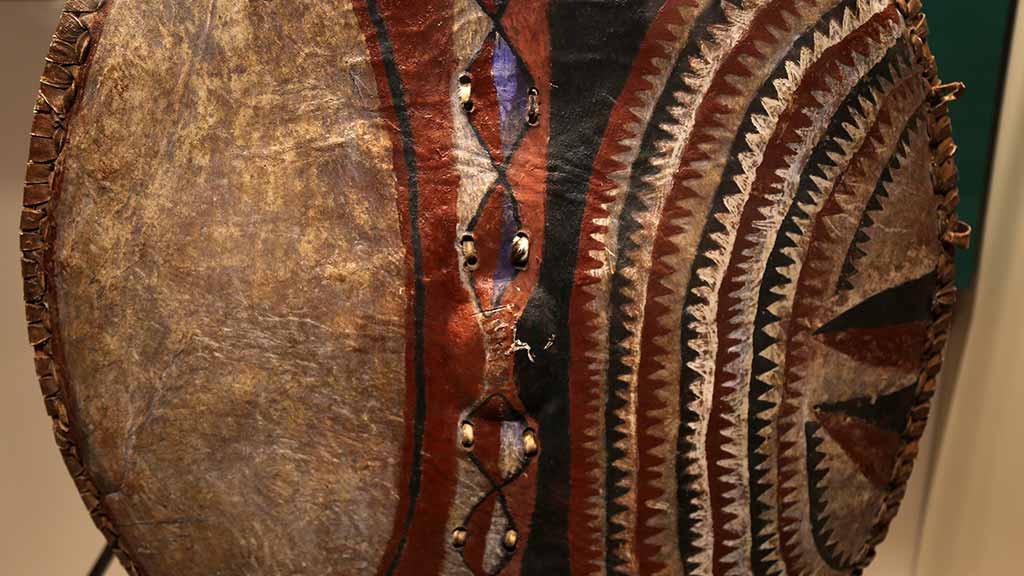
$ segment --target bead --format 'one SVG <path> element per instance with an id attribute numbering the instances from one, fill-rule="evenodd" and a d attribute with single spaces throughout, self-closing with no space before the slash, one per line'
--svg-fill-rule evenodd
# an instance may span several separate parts
<path id="1" fill-rule="evenodd" d="M 461 442 L 463 447 L 469 449 L 474 445 L 474 426 L 468 421 L 461 424 Z"/>
<path id="2" fill-rule="evenodd" d="M 531 429 L 526 429 L 523 434 L 523 452 L 528 458 L 536 455 L 539 449 L 536 437 L 536 433 Z"/>
<path id="3" fill-rule="evenodd" d="M 515 550 L 518 542 L 518 532 L 510 528 L 505 534 L 503 538 L 502 543 L 506 550 L 511 551 Z"/>
<path id="4" fill-rule="evenodd" d="M 516 269 L 522 270 L 527 268 L 529 262 L 530 248 L 529 236 L 523 232 L 518 232 L 515 236 L 512 242 L 512 247 L 510 255 L 511 262 Z"/>

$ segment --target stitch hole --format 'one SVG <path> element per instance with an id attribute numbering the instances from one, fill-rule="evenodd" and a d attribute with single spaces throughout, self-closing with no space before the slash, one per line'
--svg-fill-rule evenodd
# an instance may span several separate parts
<path id="1" fill-rule="evenodd" d="M 505 549 L 510 552 L 515 550 L 517 546 L 518 542 L 518 535 L 517 531 L 513 529 L 510 529 L 506 531 L 502 540 L 502 543 Z"/>
<path id="2" fill-rule="evenodd" d="M 526 457 L 533 457 L 538 453 L 539 449 L 535 431 L 529 428 L 523 432 L 523 451 Z"/>
<path id="3" fill-rule="evenodd" d="M 472 98 L 472 75 L 468 72 L 464 72 L 458 77 L 459 87 L 459 96 L 462 108 L 465 112 L 469 113 L 474 110 L 474 104 Z"/>

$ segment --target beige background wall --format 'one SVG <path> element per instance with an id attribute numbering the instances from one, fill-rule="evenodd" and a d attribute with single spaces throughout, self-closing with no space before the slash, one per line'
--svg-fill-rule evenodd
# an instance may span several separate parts
<path id="1" fill-rule="evenodd" d="M 45 54 L 63 1 L 34 1 L 0 2 L 0 177 L 0 468 L 0 574 L 7 576 L 85 576 L 103 546 L 102 537 L 93 526 L 58 453 L 35 379 L 24 323 L 16 233 L 20 216 L 20 199 L 32 109 Z M 118 567 L 110 576 L 122 576 L 126 573 Z"/>
<path id="2" fill-rule="evenodd" d="M 1024 573 L 1010 568 L 1016 543 L 1024 534 L 1017 521 L 1024 512 L 1024 500 L 1015 488 L 1024 474 L 1024 450 L 1015 444 L 1024 438 L 1024 420 L 1013 411 L 1024 399 L 1024 306 L 1015 298 L 1024 284 L 1024 234 L 1015 234 L 1018 223 L 1024 223 L 1024 204 L 1014 188 L 1024 147 L 1024 114 L 1011 109 L 1003 127 L 1006 138 L 998 164 L 1001 172 L 992 201 L 994 217 L 990 220 L 974 327 L 961 372 L 962 383 L 957 390 L 947 385 L 949 426 L 939 435 L 940 426 L 931 426 L 923 456 L 900 515 L 868 576 L 1002 575 Z M 85 575 L 102 546 L 100 534 L 93 528 L 58 455 L 34 377 L 24 327 L 16 236 L 32 105 L 42 63 L 62 0 L 0 1 L 0 221 L 0 467 L 0 507 L 5 521 L 0 524 L 0 573 L 12 575 Z M 1016 47 L 1022 68 L 1012 81 L 1011 102 L 1024 96 L 1024 46 Z M 942 437 L 942 450 L 931 449 L 931 437 Z M 961 314 L 959 332 L 966 332 L 966 314 Z M 931 452 L 938 454 L 932 475 Z M 117 567 L 108 574 L 122 576 L 124 571 Z M 960 344 L 953 345 L 954 364 Z M 956 376 L 956 365 L 946 375 Z"/>
<path id="3" fill-rule="evenodd" d="M 921 576 L 968 575 L 1024 575 L 1020 553 L 1024 540 L 1024 415 L 1020 412 L 1024 402 L 1024 210 L 1024 37 L 1024 12 L 1019 13 L 1017 31 L 1000 132 L 1000 136 L 973 315 L 958 384 L 948 400 L 948 418 L 941 436 L 942 449 L 938 454 L 919 555 L 918 572 Z"/>

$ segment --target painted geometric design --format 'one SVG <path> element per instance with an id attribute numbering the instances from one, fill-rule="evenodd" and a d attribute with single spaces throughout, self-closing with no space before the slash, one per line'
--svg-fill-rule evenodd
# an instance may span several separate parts
<path id="1" fill-rule="evenodd" d="M 476 218 L 469 229 L 479 239 L 479 250 L 488 257 L 483 259 L 478 269 L 473 274 L 472 281 L 483 310 L 499 306 L 505 289 L 517 272 L 510 261 L 510 246 L 515 235 L 520 229 L 516 202 L 509 184 L 496 182 L 484 196 Z"/>
<path id="2" fill-rule="evenodd" d="M 465 457 L 471 464 L 456 482 L 456 502 L 445 524 L 449 529 L 464 530 L 465 540 L 456 553 L 473 575 L 494 576 L 522 560 L 505 541 L 506 535 L 525 533 L 524 518 L 516 519 L 513 499 L 506 493 L 521 492 L 531 455 L 524 453 L 523 435 L 529 424 L 520 401 L 509 400 L 514 396 L 509 357 L 525 347 L 528 354 L 533 352 L 518 339 L 510 318 L 520 292 L 507 293 L 523 269 L 512 262 L 512 243 L 525 226 L 516 187 L 517 154 L 528 131 L 534 128 L 528 118 L 528 98 L 535 82 L 503 26 L 503 19 L 515 3 L 508 0 L 462 2 L 460 17 L 476 23 L 479 44 L 472 52 L 457 78 L 461 94 L 451 94 L 456 110 L 475 143 L 462 143 L 463 148 L 476 151 L 468 169 L 491 183 L 484 191 L 470 191 L 465 197 L 478 200 L 470 218 L 464 222 L 460 236 L 471 234 L 480 261 L 462 275 L 473 300 L 486 349 L 486 363 L 480 402 L 463 416 L 476 430 L 477 441 Z"/>
<path id="3" fill-rule="evenodd" d="M 914 402 L 916 387 L 912 384 L 901 389 L 877 398 L 861 397 L 839 402 L 819 405 L 814 416 L 824 429 L 844 450 L 849 457 L 857 463 L 863 474 L 879 487 L 884 489 L 891 476 L 898 452 L 901 433 L 905 426 Z"/>
<path id="4" fill-rule="evenodd" d="M 503 545 L 502 538 L 510 530 L 516 530 L 517 526 L 510 511 L 505 489 L 525 472 L 528 460 L 519 441 L 527 427 L 525 417 L 513 407 L 507 398 L 500 394 L 489 397 L 467 415 L 466 421 L 473 424 L 475 432 L 473 450 L 468 456 L 476 470 L 486 478 L 489 487 L 483 497 L 475 503 L 460 524 L 470 536 L 459 552 L 467 567 L 475 574 L 495 575 L 501 572 L 511 559 L 511 553 Z"/>
<path id="5" fill-rule="evenodd" d="M 652 66 L 639 55 L 634 65 L 643 81 L 624 81 L 621 125 L 615 124 L 617 106 L 598 154 L 583 217 L 571 326 L 577 329 L 570 374 L 570 400 L 580 407 L 574 449 L 589 466 L 602 466 L 573 489 L 586 489 L 594 505 L 581 510 L 581 528 L 602 539 L 585 538 L 572 548 L 574 573 L 645 574 L 824 574 L 857 572 L 870 558 L 870 542 L 907 443 L 904 433 L 919 398 L 918 374 L 928 353 L 939 249 L 934 230 L 939 202 L 928 181 L 930 162 L 923 71 L 904 30 L 904 15 L 889 1 L 713 3 L 663 7 L 665 18 L 687 15 L 664 35 L 652 23 Z M 899 222 L 915 221 L 908 232 L 897 232 Z"/>
<path id="6" fill-rule="evenodd" d="M 287 29 L 345 22 L 342 54 L 305 54 L 345 66 L 343 74 L 285 74 L 260 60 L 236 62 L 263 22 L 186 4 L 162 20 L 139 17 L 140 3 L 112 2 L 104 12 L 74 0 L 63 18 L 37 104 L 22 237 L 31 338 L 62 448 L 97 520 L 145 575 L 185 574 L 182 557 L 209 573 L 251 573 L 237 559 L 259 558 L 276 573 L 374 572 L 386 575 L 855 576 L 870 563 L 905 490 L 935 387 L 954 297 L 951 230 L 958 230 L 956 173 L 947 107 L 957 87 L 940 83 L 924 35 L 928 31 L 918 0 L 444 0 L 319 3 L 315 19 L 275 12 Z M 226 425 L 220 408 L 259 405 L 260 440 L 232 436 L 231 451 L 260 455 L 259 468 L 203 488 L 203 503 L 144 488 L 128 473 L 107 477 L 136 446 L 132 431 L 151 378 L 123 377 L 141 359 L 206 376 L 244 372 L 246 380 L 178 397 L 186 424 L 169 413 L 144 423 L 168 442 L 208 443 L 218 435 L 191 436 L 191 422 Z M 238 284 L 256 299 L 266 278 L 281 278 L 264 311 L 230 305 L 168 332 L 161 304 L 177 287 L 124 284 L 128 275 L 157 283 L 166 254 L 144 252 L 169 239 L 189 241 L 177 228 L 251 238 L 305 258 L 301 286 L 279 257 L 235 284 L 247 266 L 227 257 L 167 275 L 177 280 L 208 272 L 196 292 Z M 182 82 L 238 83 L 255 95 L 266 81 L 286 105 L 263 132 L 237 131 L 250 120 L 235 109 L 185 110 L 190 116 L 167 124 L 161 100 L 131 95 L 136 78 L 181 75 L 177 60 L 140 59 L 121 45 L 139 41 L 129 22 L 160 36 L 164 19 L 207 49 L 180 57 L 200 59 Z M 161 121 L 160 141 L 142 148 L 173 165 L 211 199 L 231 193 L 230 219 L 201 210 L 155 218 L 143 208 L 170 204 L 111 158 L 93 158 L 76 143 L 149 138 L 119 118 L 101 123 L 100 104 Z M 289 191 L 288 202 L 254 202 L 264 182 L 244 169 L 269 149 L 330 192 Z M 203 507 L 209 531 L 138 522 L 132 511 L 153 502 Z M 98 342 L 127 342 L 123 356 L 75 370 Z M 99 28 L 116 37 L 88 69 L 82 35 Z M 310 145 L 310 122 L 334 118 L 340 107 L 346 128 Z M 239 516 L 278 538 L 240 537 L 216 523 Z M 254 231 L 217 228 L 240 220 L 236 207 L 268 209 Z M 209 481 L 225 470 L 163 470 L 156 462 L 145 473 Z M 114 247 L 98 271 L 64 264 L 103 253 L 97 237 Z M 170 332 L 200 335 L 168 359 L 162 348 Z M 89 305 L 121 293 L 134 296 L 133 307 Z M 88 399 L 123 399 L 125 410 L 97 410 Z M 240 492 L 259 499 L 265 518 L 238 503 Z M 126 224 L 94 216 L 105 200 Z M 305 444 L 286 437 L 296 427 L 313 448 L 292 459 Z M 112 382 L 133 382 L 130 393 L 101 391 Z M 50 309 L 67 300 L 82 308 L 63 316 Z M 148 335 L 146 351 L 118 334 Z M 140 262 L 110 274 L 105 262 Z M 317 410 L 313 418 L 295 419 L 296 406 Z M 299 206 L 294 220 L 277 220 L 278 213 Z M 223 551 L 196 561 L 193 549 Z M 191 154 L 163 154 L 173 144 Z"/>
<path id="7" fill-rule="evenodd" d="M 503 32 L 501 20 L 509 7 L 508 0 L 497 2 L 480 2 L 480 7 L 492 21 L 492 27 L 465 70 L 471 87 L 471 103 L 463 107 L 473 132 L 487 156 L 496 176 L 495 180 L 483 195 L 475 215 L 466 226 L 466 231 L 482 238 L 481 248 L 487 256 L 482 267 L 471 275 L 471 283 L 482 310 L 499 307 L 505 290 L 517 272 L 510 260 L 509 248 L 515 235 L 522 227 L 515 191 L 506 176 L 523 135 L 529 127 L 527 121 L 528 94 L 534 83 L 524 63 Z"/>
<path id="8" fill-rule="evenodd" d="M 470 121 L 496 164 L 503 164 L 506 157 L 512 152 L 526 128 L 527 95 L 532 83 L 523 63 L 500 32 L 494 31 L 488 37 L 468 69 L 473 83 L 473 108 Z"/>
<path id="9" fill-rule="evenodd" d="M 911 360 L 923 354 L 930 315 L 929 303 L 935 292 L 935 274 L 928 275 L 882 291 L 836 317 L 814 332 L 822 342 L 852 358 L 869 365 L 880 366 L 898 366 L 910 370 L 918 368 Z"/>

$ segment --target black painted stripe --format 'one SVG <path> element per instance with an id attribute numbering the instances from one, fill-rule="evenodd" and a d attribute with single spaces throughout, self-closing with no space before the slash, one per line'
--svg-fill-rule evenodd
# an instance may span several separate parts
<path id="1" fill-rule="evenodd" d="M 927 275 L 887 289 L 869 297 L 816 330 L 814 334 L 824 334 L 857 329 L 874 329 L 907 323 L 926 322 L 931 319 L 931 305 L 936 288 L 936 277 L 934 272 Z"/>
<path id="2" fill-rule="evenodd" d="M 408 202 L 414 274 L 414 300 L 413 304 L 415 348 L 414 361 L 416 396 L 413 457 L 408 489 L 409 502 L 402 528 L 402 534 L 393 556 L 387 564 L 386 575 L 394 574 L 405 548 L 421 487 L 424 427 L 426 415 L 426 388 L 424 368 L 424 316 L 425 310 L 422 259 L 422 242 L 419 229 L 419 191 L 418 172 L 412 126 L 406 101 L 405 92 L 386 25 L 381 14 L 376 0 L 366 0 L 368 13 L 375 30 L 393 104 L 403 141 L 403 157 L 407 171 Z"/>
<path id="3" fill-rule="evenodd" d="M 633 59 L 652 18 L 662 2 L 656 0 L 551 0 L 549 7 L 551 60 L 550 130 L 544 247 L 537 285 L 517 326 L 519 338 L 526 341 L 547 341 L 554 331 L 553 345 L 530 361 L 522 351 L 516 354 L 516 377 L 521 399 L 531 415 L 537 420 L 540 443 L 544 448 L 539 457 L 536 503 L 522 566 L 523 575 L 570 574 L 568 520 L 571 458 L 569 436 L 569 309 L 577 257 L 580 228 L 594 162 L 614 101 L 608 96 L 619 94 L 632 66 Z"/>
<path id="4" fill-rule="evenodd" d="M 114 548 L 112 544 L 108 542 L 95 562 L 89 573 L 89 576 L 103 576 L 107 573 L 114 558 Z"/>
<path id="5" fill-rule="evenodd" d="M 816 436 L 821 426 L 815 422 L 806 422 L 804 428 L 806 443 L 806 465 L 808 484 L 808 497 L 810 504 L 810 519 L 812 526 L 812 535 L 820 556 L 831 569 L 841 572 L 853 570 L 859 563 L 858 561 L 844 561 L 839 555 L 834 544 L 829 544 L 829 537 L 826 533 L 828 519 L 825 511 L 827 503 L 825 499 L 825 490 L 822 486 L 828 473 L 828 469 L 823 466 L 825 459 L 825 454 L 819 450 L 824 441 Z"/>

